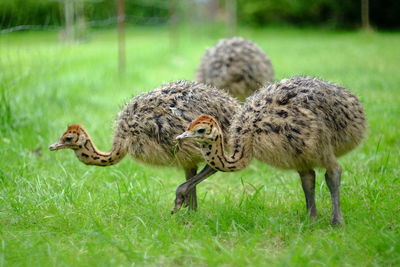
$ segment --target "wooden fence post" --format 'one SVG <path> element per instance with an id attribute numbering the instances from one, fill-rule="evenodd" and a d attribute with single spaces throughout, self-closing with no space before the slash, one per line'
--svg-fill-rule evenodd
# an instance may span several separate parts
<path id="1" fill-rule="evenodd" d="M 361 0 L 361 12 L 362 28 L 367 31 L 371 30 L 371 27 L 369 17 L 369 0 Z"/>
<path id="2" fill-rule="evenodd" d="M 64 6 L 65 26 L 65 37 L 67 41 L 74 41 L 75 38 L 74 33 L 74 29 L 73 25 L 74 21 L 74 2 L 70 0 L 64 0 Z"/>
<path id="3" fill-rule="evenodd" d="M 231 36 L 232 36 L 236 35 L 237 27 L 237 1 L 235 0 L 226 0 L 226 7 L 227 17 L 228 35 Z"/>
<path id="4" fill-rule="evenodd" d="M 122 75 L 125 71 L 126 66 L 126 62 L 125 57 L 126 59 L 125 50 L 125 4 L 124 0 L 117 0 L 118 23 L 118 49 L 119 61 L 118 59 L 119 65 L 119 71 Z"/>

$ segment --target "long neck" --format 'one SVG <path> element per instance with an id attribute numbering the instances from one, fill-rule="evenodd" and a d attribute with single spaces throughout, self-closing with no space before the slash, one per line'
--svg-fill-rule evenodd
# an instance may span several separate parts
<path id="1" fill-rule="evenodd" d="M 203 156 L 209 165 L 213 168 L 220 171 L 227 172 L 231 172 L 238 171 L 246 167 L 249 163 L 253 157 L 252 138 L 250 131 L 245 132 L 242 134 L 236 134 L 235 136 L 231 136 L 230 148 L 231 154 L 227 156 L 224 147 L 224 138 L 221 131 L 219 127 L 217 127 L 218 131 L 218 134 L 215 139 L 206 144 L 203 145 L 202 150 Z"/>
<path id="2" fill-rule="evenodd" d="M 93 143 L 89 136 L 87 136 L 87 140 L 80 148 L 75 150 L 75 153 L 79 160 L 85 164 L 90 165 L 104 166 L 108 166 L 113 165 L 119 162 L 127 153 L 126 146 L 123 145 L 122 139 L 115 137 L 111 151 L 107 152 L 103 152 L 99 151 Z"/>

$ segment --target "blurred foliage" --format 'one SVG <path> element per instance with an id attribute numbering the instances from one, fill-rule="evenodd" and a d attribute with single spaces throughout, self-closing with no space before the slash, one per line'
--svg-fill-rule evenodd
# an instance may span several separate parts
<path id="1" fill-rule="evenodd" d="M 11 26 L 31 24 L 32 25 L 60 25 L 62 20 L 61 15 L 62 10 L 59 2 L 46 0 L 2 0 L 0 3 L 0 22 L 1 28 L 6 28 Z"/>
<path id="2" fill-rule="evenodd" d="M 360 16 L 359 12 L 360 8 L 360 1 L 336 0 L 267 0 L 269 1 L 261 0 L 238 0 L 240 8 L 239 16 L 241 21 L 254 25 L 263 25 L 269 23 L 284 24 L 307 25 L 312 25 L 319 24 L 330 25 L 334 27 L 344 27 L 357 25 L 360 20 Z"/>
<path id="3" fill-rule="evenodd" d="M 58 26 L 64 24 L 64 13 L 63 15 L 64 5 L 63 0 L 0 0 L 0 28 L 6 28 L 19 25 L 43 25 Z M 168 2 L 161 0 L 125 0 L 125 9 L 128 22 L 132 21 L 139 24 L 145 24 L 149 19 L 153 23 L 165 23 L 168 18 Z M 116 7 L 116 0 L 84 0 L 84 15 L 85 19 L 90 21 L 105 20 L 112 18 L 116 18 L 117 14 Z M 157 20 L 151 19 L 156 17 Z"/>
<path id="4" fill-rule="evenodd" d="M 334 28 L 355 28 L 361 25 L 361 0 L 237 0 L 239 23 L 253 26 L 262 26 L 268 24 L 288 24 L 300 26 L 326 26 Z M 0 28 L 6 28 L 18 25 L 63 25 L 63 0 L 0 0 Z M 143 24 L 167 24 L 169 14 L 168 8 L 171 3 L 179 3 L 180 7 L 181 17 L 187 17 L 194 13 L 193 5 L 187 4 L 191 1 L 161 0 L 125 0 L 127 19 L 128 23 Z M 391 29 L 400 28 L 400 20 L 397 16 L 400 12 L 400 0 L 370 0 L 370 20 L 373 27 L 385 29 Z M 105 20 L 116 16 L 116 0 L 91 0 L 85 2 L 85 19 L 90 20 Z M 220 8 L 224 8 L 225 0 L 220 0 Z M 199 3 L 205 3 L 208 1 L 190 0 Z"/>
<path id="5" fill-rule="evenodd" d="M 361 23 L 361 0 L 267 0 L 237 0 L 239 8 L 239 20 L 243 23 L 260 26 L 270 23 L 278 24 L 311 25 L 319 25 L 330 26 L 336 28 L 350 28 L 359 27 Z M 372 26 L 380 28 L 391 29 L 400 27 L 400 21 L 398 14 L 400 11 L 400 1 L 396 0 L 370 0 L 370 19 Z"/>

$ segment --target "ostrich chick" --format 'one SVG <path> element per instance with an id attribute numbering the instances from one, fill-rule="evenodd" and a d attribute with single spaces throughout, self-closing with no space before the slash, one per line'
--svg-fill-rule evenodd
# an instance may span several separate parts
<path id="1" fill-rule="evenodd" d="M 315 175 L 314 168 L 319 167 L 326 169 L 325 179 L 331 194 L 333 210 L 332 224 L 340 224 L 342 220 L 339 199 L 339 190 L 341 175 L 341 168 L 336 158 L 347 153 L 356 147 L 362 140 L 366 129 L 366 124 L 362 105 L 356 97 L 343 87 L 314 78 L 304 77 L 293 77 L 261 89 L 258 93 L 247 99 L 240 111 L 236 113 L 232 121 L 229 132 L 229 156 L 224 150 L 224 135 L 217 118 L 207 115 L 201 115 L 189 125 L 188 130 L 176 138 L 181 139 L 192 139 L 202 145 L 202 154 L 207 163 L 216 170 L 227 172 L 238 171 L 246 167 L 253 157 L 272 166 L 283 169 L 293 169 L 299 173 L 306 200 L 306 207 L 311 217 L 316 217 L 316 208 L 314 196 L 315 186 Z M 174 211 L 178 210 L 190 189 L 205 178 L 197 176 L 178 187 Z"/>
<path id="2" fill-rule="evenodd" d="M 274 73 L 272 65 L 268 57 L 257 45 L 252 42 L 239 37 L 234 37 L 220 40 L 215 46 L 208 49 L 202 59 L 196 74 L 196 80 L 203 83 L 210 84 L 218 88 L 226 90 L 233 96 L 242 101 L 256 90 L 260 88 L 265 84 L 273 82 L 274 78 Z"/>
<path id="3" fill-rule="evenodd" d="M 222 132 L 227 132 L 232 115 L 239 106 L 237 101 L 224 92 L 212 87 L 198 83 L 185 81 L 178 81 L 165 84 L 159 88 L 147 93 L 134 97 L 119 114 L 116 124 L 112 148 L 110 152 L 100 152 L 96 147 L 85 129 L 79 125 L 71 125 L 56 143 L 50 146 L 49 150 L 72 149 L 79 160 L 87 165 L 108 166 L 116 164 L 128 153 L 135 159 L 147 164 L 163 166 L 172 166 L 184 168 L 186 180 L 196 175 L 198 163 L 204 161 L 197 143 L 192 141 L 184 142 L 182 146 L 176 143 L 175 137 L 184 131 L 187 124 L 201 114 L 206 113 L 215 116 L 221 123 Z M 190 191 L 190 196 L 185 204 L 193 209 L 197 209 L 196 189 Z M 202 174 L 208 176 L 215 172 L 211 167 L 207 166 L 203 169 Z"/>

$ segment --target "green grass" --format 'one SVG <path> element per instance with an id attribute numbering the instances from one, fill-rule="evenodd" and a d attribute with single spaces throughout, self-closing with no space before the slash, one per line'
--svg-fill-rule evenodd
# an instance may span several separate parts
<path id="1" fill-rule="evenodd" d="M 193 79 L 196 67 L 205 48 L 214 44 L 218 38 L 218 32 L 182 33 L 177 46 L 170 46 L 168 33 L 162 29 L 132 28 L 127 31 L 127 71 L 125 76 L 118 75 L 116 33 L 112 31 L 93 31 L 88 42 L 67 45 L 57 41 L 57 32 L 20 32 L 0 36 L 0 266 L 47 266 L 194 265 L 257 266 L 268 265 L 291 266 L 318 265 L 395 266 L 400 264 L 400 58 L 400 33 L 333 32 L 274 28 L 257 30 L 241 29 L 239 34 L 258 43 L 271 57 L 278 79 L 299 74 L 315 76 L 341 84 L 357 94 L 365 105 L 369 126 L 368 137 L 360 147 L 339 160 L 343 167 L 342 186 L 342 209 L 346 223 L 343 228 L 330 227 L 331 201 L 322 171 L 318 171 L 316 194 L 319 218 L 310 222 L 305 215 L 305 202 L 299 179 L 295 173 L 279 171 L 255 161 L 246 170 L 236 173 L 218 173 L 198 186 L 200 211 L 188 214 L 183 210 L 172 217 L 169 213 L 173 206 L 175 188 L 184 180 L 182 171 L 170 168 L 158 168 L 142 165 L 127 158 L 116 166 L 105 168 L 82 165 L 70 151 L 49 152 L 47 146 L 56 141 L 70 123 L 84 124 L 100 149 L 107 150 L 111 145 L 113 121 L 122 105 L 134 95 L 158 87 L 164 82 L 180 79 Z"/>

